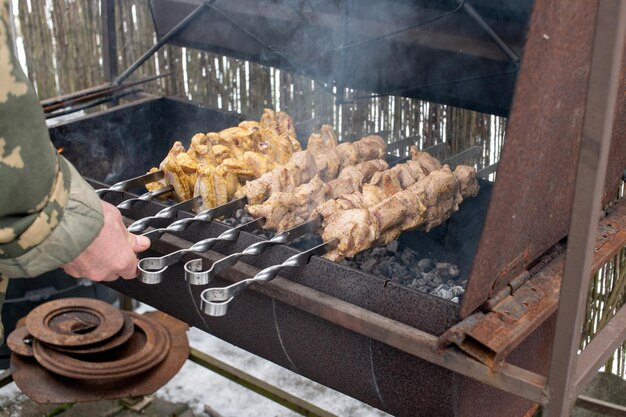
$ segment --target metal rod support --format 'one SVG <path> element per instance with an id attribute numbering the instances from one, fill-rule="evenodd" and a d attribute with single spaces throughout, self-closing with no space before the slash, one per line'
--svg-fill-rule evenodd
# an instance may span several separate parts
<path id="1" fill-rule="evenodd" d="M 580 394 L 595 376 L 598 370 L 621 344 L 626 340 L 626 306 L 623 306 L 619 311 L 593 339 L 579 355 L 576 366 L 576 371 L 573 389 L 573 395 Z"/>
<path id="2" fill-rule="evenodd" d="M 508 56 L 510 60 L 516 64 L 519 64 L 520 59 L 516 52 L 500 37 L 473 7 L 467 2 L 463 2 L 462 5 L 463 9 L 490 37 L 503 52 Z"/>
<path id="3" fill-rule="evenodd" d="M 204 1 L 186 17 L 175 26 L 168 32 L 153 46 L 147 51 L 128 68 L 118 77 L 115 79 L 114 84 L 118 85 L 126 79 L 137 69 L 172 38 L 176 36 L 205 11 L 209 5 L 216 0 L 210 0 L 208 1 Z"/>
<path id="4" fill-rule="evenodd" d="M 578 349 L 592 268 L 594 247 L 608 160 L 622 58 L 626 20 L 626 3 L 622 0 L 599 0 L 592 51 L 592 57 L 579 157 L 577 167 L 573 204 L 565 266 L 563 276 L 552 357 L 548 380 L 549 402 L 544 410 L 544 417 L 568 417 L 575 397 L 574 392 Z"/>
<path id="5" fill-rule="evenodd" d="M 593 412 L 602 414 L 606 416 L 615 417 L 626 417 L 626 407 L 604 401 L 597 399 L 580 395 L 575 404 L 576 406 Z"/>
<path id="6" fill-rule="evenodd" d="M 118 75 L 116 33 L 115 4 L 115 0 L 102 0 L 101 5 L 101 21 L 103 33 L 102 42 L 102 52 L 104 72 L 104 77 L 107 82 L 111 82 Z"/>

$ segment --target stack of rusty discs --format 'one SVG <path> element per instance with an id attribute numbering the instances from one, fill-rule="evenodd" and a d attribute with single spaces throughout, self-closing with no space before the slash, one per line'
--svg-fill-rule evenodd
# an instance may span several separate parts
<path id="1" fill-rule="evenodd" d="M 20 326 L 7 337 L 7 345 L 17 356 L 34 357 L 40 366 L 53 373 L 65 377 L 80 380 L 116 381 L 143 373 L 157 366 L 168 356 L 172 343 L 170 333 L 159 321 L 133 312 L 121 311 L 107 303 L 98 300 L 82 298 L 67 298 L 42 304 L 30 312 Z"/>

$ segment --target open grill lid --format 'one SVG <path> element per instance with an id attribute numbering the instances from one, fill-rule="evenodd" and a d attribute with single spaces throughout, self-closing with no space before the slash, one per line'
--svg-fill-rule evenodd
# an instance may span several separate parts
<path id="1" fill-rule="evenodd" d="M 533 0 L 508 0 L 503 2 L 442 0 L 368 0 L 362 1 L 312 0 L 295 1 L 283 0 L 243 0 L 234 2 L 213 2 L 170 42 L 249 60 L 303 74 L 338 87 L 348 87 L 375 94 L 412 97 L 500 115 L 509 114 L 518 67 Z M 161 38 L 203 2 L 199 0 L 151 0 L 152 13 L 157 33 Z"/>
<path id="2" fill-rule="evenodd" d="M 463 2 L 415 0 L 341 2 L 330 0 L 304 1 L 273 0 L 222 2 L 194 0 L 150 0 L 157 34 L 162 37 L 202 3 L 204 8 L 169 42 L 203 49 L 296 71 L 343 86 L 376 92 L 419 98 L 501 115 L 510 114 L 506 140 L 498 170 L 498 177 L 460 311 L 461 318 L 469 315 L 531 265 L 543 253 L 566 236 L 570 220 L 575 170 L 582 132 L 593 32 L 597 3 L 585 0 L 569 1 L 535 0 L 495 2 L 476 0 Z M 610 200 L 626 165 L 626 84 L 622 82 L 618 96 L 614 130 L 603 203 Z M 433 22 L 377 42 L 363 43 L 336 53 L 337 48 L 429 20 Z M 384 2 L 384 13 L 373 6 Z M 344 8 L 347 2 L 350 8 L 347 19 Z M 523 62 L 517 63 L 514 56 L 523 56 Z M 488 35 L 489 28 L 494 29 L 496 37 Z"/>

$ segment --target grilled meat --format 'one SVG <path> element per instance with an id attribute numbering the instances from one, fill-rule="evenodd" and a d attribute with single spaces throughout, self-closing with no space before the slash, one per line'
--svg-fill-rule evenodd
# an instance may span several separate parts
<path id="1" fill-rule="evenodd" d="M 327 202 L 314 212 L 324 218 L 322 236 L 324 240 L 339 239 L 338 248 L 325 256 L 336 261 L 349 257 L 374 245 L 385 244 L 395 239 L 404 231 L 414 229 L 429 231 L 449 218 L 458 208 L 463 199 L 475 196 L 479 191 L 474 168 L 459 165 L 453 173 L 447 165 L 439 169 L 434 170 L 407 188 L 380 201 L 382 194 L 367 202 L 363 196 L 359 199 L 354 196 Z M 365 223 L 367 227 L 362 224 L 347 224 L 357 220 Z M 429 160 L 423 159 L 424 164 L 432 164 Z M 368 205 L 377 201 L 376 205 Z"/>
<path id="2" fill-rule="evenodd" d="M 161 179 L 161 180 L 146 184 L 146 187 L 148 191 L 153 192 L 157 191 L 167 186 L 165 179 Z M 158 171 L 159 171 L 159 169 L 155 167 L 153 167 L 147 172 L 150 173 Z M 170 193 L 166 195 L 160 197 L 164 199 L 168 197 Z"/>
<path id="3" fill-rule="evenodd" d="M 241 197 L 246 196 L 250 205 L 260 204 L 278 192 L 289 192 L 299 185 L 309 182 L 314 176 L 319 174 L 321 180 L 327 181 L 336 177 L 340 166 L 348 167 L 355 159 L 343 161 L 342 156 L 337 152 L 336 137 L 330 126 L 324 125 L 320 133 L 311 135 L 307 150 L 295 153 L 288 164 L 276 168 L 253 181 L 248 181 L 237 196 Z M 385 143 L 380 137 L 369 136 L 351 144 L 357 151 L 358 156 L 357 163 L 371 160 L 372 155 L 383 157 L 385 150 Z M 368 165 L 368 169 L 372 169 L 372 165 Z"/>
<path id="4" fill-rule="evenodd" d="M 247 210 L 254 218 L 265 217 L 266 221 L 264 227 L 271 230 L 282 231 L 302 223 L 308 219 L 312 211 L 337 193 L 351 192 L 361 189 L 362 182 L 369 180 L 376 170 L 385 170 L 388 166 L 385 161 L 381 160 L 367 161 L 356 166 L 347 167 L 340 173 L 340 177 L 325 183 L 318 174 L 309 182 L 296 187 L 288 192 L 273 193 L 264 203 L 256 205 L 248 205 Z"/>
<path id="5" fill-rule="evenodd" d="M 238 126 L 226 129 L 220 132 L 200 133 L 193 136 L 187 153 L 180 142 L 176 142 L 159 167 L 165 171 L 164 182 L 148 184 L 148 190 L 156 190 L 168 184 L 173 184 L 175 198 L 180 201 L 190 198 L 194 195 L 202 195 L 203 208 L 208 208 L 229 201 L 246 181 L 257 178 L 272 170 L 279 164 L 284 164 L 289 161 L 295 149 L 300 149 L 290 117 L 284 113 L 275 113 L 267 108 L 260 122 L 252 121 L 241 122 Z M 201 179 L 201 184 L 196 184 L 197 178 Z M 315 174 L 311 173 L 307 181 Z"/>
<path id="6" fill-rule="evenodd" d="M 193 191 L 197 175 L 198 164 L 197 160 L 185 152 L 185 149 L 181 142 L 176 141 L 166 157 L 161 163 L 160 168 L 164 171 L 166 183 L 172 185 L 174 189 L 173 194 L 177 201 L 183 201 L 193 197 Z"/>

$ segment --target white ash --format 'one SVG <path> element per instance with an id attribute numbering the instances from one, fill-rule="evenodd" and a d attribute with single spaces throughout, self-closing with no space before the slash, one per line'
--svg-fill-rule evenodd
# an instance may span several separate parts
<path id="1" fill-rule="evenodd" d="M 462 299 L 466 282 L 459 280 L 460 271 L 457 265 L 447 262 L 441 262 L 436 259 L 428 258 L 423 258 L 415 251 L 402 245 L 397 239 L 382 247 L 377 247 L 362 252 L 350 259 L 343 260 L 341 264 L 387 279 L 393 282 L 458 303 Z"/>

